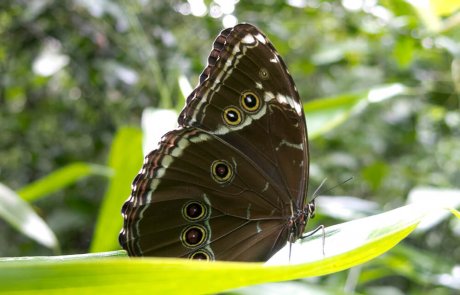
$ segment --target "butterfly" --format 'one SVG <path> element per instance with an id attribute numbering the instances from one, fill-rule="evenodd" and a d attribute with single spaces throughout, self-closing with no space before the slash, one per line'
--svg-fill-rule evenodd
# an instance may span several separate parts
<path id="1" fill-rule="evenodd" d="M 178 257 L 204 260 L 265 261 L 288 243 L 293 243 L 302 236 L 307 222 L 314 214 L 315 208 L 314 201 L 307 202 L 309 167 L 308 143 L 306 123 L 298 92 L 285 64 L 272 44 L 262 32 L 251 24 L 239 24 L 231 28 L 225 29 L 217 36 L 208 59 L 208 64 L 200 76 L 198 85 L 188 97 L 184 108 L 178 118 L 178 128 L 165 134 L 162 138 L 158 148 L 146 156 L 143 166 L 133 182 L 131 195 L 122 208 L 124 223 L 119 239 L 121 246 L 132 256 Z"/>

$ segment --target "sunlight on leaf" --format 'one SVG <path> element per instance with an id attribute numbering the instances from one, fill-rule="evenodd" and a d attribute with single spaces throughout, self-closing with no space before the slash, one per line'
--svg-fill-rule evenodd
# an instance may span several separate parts
<path id="1" fill-rule="evenodd" d="M 429 207 L 433 201 L 434 197 L 436 201 L 436 206 L 446 208 L 456 208 L 460 207 L 460 190 L 452 189 L 443 189 L 428 187 L 419 187 L 412 189 L 409 193 L 407 203 L 412 204 L 428 204 Z M 417 229 L 417 231 L 425 232 L 426 231 L 433 228 L 441 222 L 449 217 L 449 212 L 445 210 L 441 210 L 432 214 L 424 219 L 420 224 Z"/>
<path id="2" fill-rule="evenodd" d="M 183 103 L 185 103 L 187 97 L 192 93 L 193 89 L 193 88 L 190 82 L 185 75 L 180 75 L 178 79 L 179 88 L 183 99 Z"/>
<path id="3" fill-rule="evenodd" d="M 460 3 L 459 1 L 445 0 L 430 0 L 429 2 L 432 9 L 435 14 L 439 16 L 444 16 L 449 15 L 454 13 L 460 9 Z"/>
<path id="4" fill-rule="evenodd" d="M 413 5 L 417 12 L 420 18 L 425 24 L 428 29 L 434 32 L 439 31 L 442 25 L 441 20 L 438 15 L 437 15 L 433 9 L 431 4 L 430 1 L 426 1 L 408 0 L 409 3 Z"/>
<path id="5" fill-rule="evenodd" d="M 31 294 L 40 291 L 50 294 L 58 294 L 64 291 L 68 294 L 144 294 L 153 291 L 164 294 L 182 293 L 184 286 L 198 294 L 208 294 L 261 283 L 276 282 L 323 275 L 343 270 L 370 260 L 386 252 L 407 236 L 426 215 L 441 208 L 430 206 L 409 205 L 388 212 L 333 226 L 325 229 L 326 236 L 325 255 L 322 254 L 322 233 L 320 232 L 294 245 L 290 260 L 287 246 L 283 249 L 265 265 L 258 263 L 216 262 L 212 263 L 179 259 L 155 258 L 128 259 L 118 258 L 90 258 L 93 256 L 75 256 L 71 259 L 52 257 L 47 260 L 14 258 L 0 260 L 0 279 L 1 291 L 5 292 L 20 291 L 24 294 Z M 107 256 L 115 256 L 122 252 L 110 252 Z"/>
<path id="6" fill-rule="evenodd" d="M 451 212 L 453 214 L 458 218 L 460 219 L 460 212 L 457 210 L 453 208 L 449 208 L 449 209 Z"/>
<path id="7" fill-rule="evenodd" d="M 25 235 L 38 242 L 46 247 L 51 248 L 57 251 L 59 246 L 55 235 L 45 222 L 38 216 L 29 204 L 8 187 L 0 183 L 0 217 L 7 221 L 10 224 Z"/>
<path id="8" fill-rule="evenodd" d="M 169 131 L 177 127 L 177 120 L 178 115 L 174 110 L 166 109 L 145 108 L 142 114 L 142 119 L 143 143 L 143 152 L 144 156 L 151 152 L 152 150 L 157 149 L 162 136 Z"/>

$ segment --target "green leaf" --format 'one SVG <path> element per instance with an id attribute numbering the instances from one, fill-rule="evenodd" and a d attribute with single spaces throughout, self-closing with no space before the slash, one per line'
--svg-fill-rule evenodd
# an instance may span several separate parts
<path id="1" fill-rule="evenodd" d="M 31 238 L 46 247 L 51 248 L 57 251 L 59 247 L 58 242 L 53 232 L 43 220 L 35 212 L 32 207 L 12 190 L 6 186 L 0 183 L 0 216 L 10 224 L 25 235 Z"/>
<path id="2" fill-rule="evenodd" d="M 99 214 L 91 247 L 91 252 L 107 251 L 119 248 L 117 237 L 122 225 L 121 208 L 123 203 L 128 197 L 130 193 L 132 181 L 141 168 L 143 160 L 142 151 L 142 131 L 138 128 L 124 127 L 119 130 L 115 136 L 109 155 L 109 167 L 113 169 L 114 173 L 111 179 L 104 197 L 102 205 Z"/>
<path id="3" fill-rule="evenodd" d="M 63 167 L 32 183 L 19 190 L 18 193 L 24 200 L 33 201 L 50 194 L 74 183 L 83 178 L 93 175 L 109 176 L 112 172 L 107 167 L 99 165 L 87 163 L 74 163 Z"/>
<path id="4" fill-rule="evenodd" d="M 454 209 L 455 208 L 449 208 L 449 211 L 453 214 L 458 218 L 460 219 L 460 213 L 459 211 Z"/>
<path id="5" fill-rule="evenodd" d="M 396 42 L 394 49 L 392 54 L 394 59 L 397 63 L 400 68 L 403 69 L 407 69 L 410 65 L 413 60 L 414 55 L 416 48 L 417 43 L 413 40 L 415 39 L 403 38 L 399 38 Z"/>
<path id="6" fill-rule="evenodd" d="M 21 292 L 21 294 L 63 294 L 132 294 L 145 294 L 154 291 L 159 294 L 172 294 L 183 293 L 186 285 L 188 293 L 205 294 L 220 292 L 235 288 L 257 284 L 298 279 L 306 277 L 319 276 L 343 270 L 370 260 L 389 250 L 413 231 L 424 216 L 439 209 L 430 204 L 424 205 L 409 205 L 384 213 L 333 226 L 325 229 L 325 253 L 323 257 L 323 233 L 320 232 L 295 244 L 292 250 L 290 262 L 295 264 L 289 265 L 289 246 L 285 248 L 266 264 L 255 263 L 215 262 L 211 263 L 181 259 L 151 258 L 133 259 L 93 257 L 89 255 L 85 256 L 40 258 L 36 259 L 13 258 L 0 260 L 0 292 Z M 111 257 L 120 252 L 105 254 Z"/>
<path id="7" fill-rule="evenodd" d="M 333 129 L 345 121 L 355 112 L 360 111 L 370 103 L 380 102 L 408 92 L 407 88 L 400 84 L 396 83 L 394 84 L 384 85 L 372 88 L 370 90 L 357 93 L 341 95 L 333 97 L 328 97 L 314 100 L 304 104 L 304 109 L 306 116 L 309 138 L 312 139 Z"/>

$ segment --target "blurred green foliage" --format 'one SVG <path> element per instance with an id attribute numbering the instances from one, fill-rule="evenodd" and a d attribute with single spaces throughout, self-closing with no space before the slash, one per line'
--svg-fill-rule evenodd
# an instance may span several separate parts
<path id="1" fill-rule="evenodd" d="M 403 95 L 361 108 L 353 109 L 352 117 L 332 130 L 315 137 L 310 143 L 311 167 L 310 187 L 314 189 L 327 176 L 329 188 L 352 176 L 353 180 L 335 188 L 327 194 L 355 196 L 377 202 L 383 208 L 393 208 L 405 203 L 409 191 L 418 185 L 458 189 L 460 177 L 460 27 L 457 1 L 432 1 L 429 7 L 416 8 L 403 0 L 362 1 L 278 0 L 237 2 L 233 11 L 229 1 L 187 1 L 158 1 L 4 0 L 0 4 L 0 181 L 16 191 L 62 167 L 78 162 L 105 165 L 116 131 L 127 125 L 139 125 L 142 110 L 147 107 L 182 109 L 184 99 L 178 84 L 179 75 L 185 75 L 194 85 L 204 66 L 213 40 L 222 27 L 235 21 L 254 23 L 269 37 L 287 64 L 304 102 L 368 91 L 385 84 L 399 83 L 409 90 Z M 447 270 L 435 264 L 460 260 L 458 223 L 446 222 L 410 240 L 407 247 L 389 257 L 400 267 L 406 257 L 430 257 L 428 264 L 397 272 L 390 260 L 370 266 L 373 273 L 363 271 L 356 291 L 368 294 L 384 287 L 394 292 L 417 294 L 428 291 L 438 294 L 451 294 L 452 290 L 441 285 L 428 274 Z M 107 173 L 100 172 L 33 202 L 34 208 L 56 234 L 64 254 L 88 252 L 107 185 Z M 52 251 L 19 234 L 4 221 L 0 221 L 0 256 L 51 255 Z M 320 283 L 348 286 L 350 277 L 343 273 L 320 279 Z M 319 219 L 322 224 L 334 224 L 330 217 Z M 111 218 L 121 218 L 117 210 Z M 202 6 L 208 9 L 200 12 Z"/>

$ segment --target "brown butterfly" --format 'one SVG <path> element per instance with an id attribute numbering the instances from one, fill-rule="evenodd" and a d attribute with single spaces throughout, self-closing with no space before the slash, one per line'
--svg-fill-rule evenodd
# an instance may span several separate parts
<path id="1" fill-rule="evenodd" d="M 164 135 L 157 150 L 152 151 L 145 159 L 143 167 L 133 182 L 131 195 L 122 208 L 124 225 L 119 237 L 120 243 L 130 256 L 147 256 L 180 257 L 209 260 L 266 261 L 282 247 L 297 240 L 302 235 L 307 222 L 314 214 L 314 202 L 307 202 L 306 197 L 308 186 L 309 163 L 307 131 L 302 105 L 297 90 L 284 62 L 266 36 L 251 24 L 240 24 L 232 28 L 226 29 L 216 38 L 205 69 L 200 77 L 200 82 L 187 99 L 186 105 L 178 119 L 179 127 Z"/>

